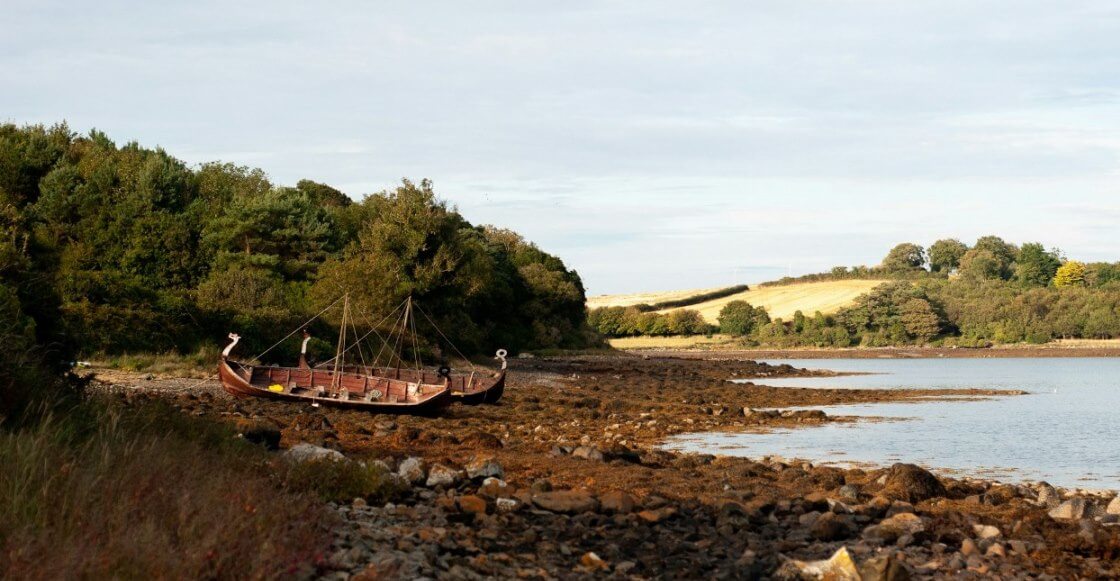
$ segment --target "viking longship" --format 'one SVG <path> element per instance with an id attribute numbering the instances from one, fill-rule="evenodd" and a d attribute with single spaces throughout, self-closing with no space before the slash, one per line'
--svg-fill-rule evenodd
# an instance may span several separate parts
<path id="1" fill-rule="evenodd" d="M 387 338 L 379 334 L 375 325 L 364 335 L 348 344 L 351 312 L 348 294 L 343 296 L 342 319 L 335 357 L 313 366 L 308 364 L 307 345 L 311 338 L 305 326 L 298 365 L 294 367 L 267 366 L 232 360 L 229 356 L 241 337 L 233 333 L 219 360 L 218 375 L 224 389 L 235 396 L 246 397 L 251 396 L 384 413 L 432 414 L 454 401 L 469 405 L 498 402 L 504 391 L 507 363 L 505 349 L 498 350 L 495 359 L 501 360 L 501 369 L 495 373 L 471 367 L 470 372 L 453 372 L 445 363 L 432 370 L 425 368 L 419 357 L 419 343 L 416 336 L 415 305 L 410 297 L 381 321 L 397 317 Z M 368 363 L 361 343 L 375 334 L 383 345 Z M 410 331 L 412 336 L 413 358 L 408 362 L 402 355 Z M 426 313 L 420 310 L 435 330 L 446 340 L 445 336 Z M 381 358 L 388 351 L 386 364 L 381 366 Z"/>

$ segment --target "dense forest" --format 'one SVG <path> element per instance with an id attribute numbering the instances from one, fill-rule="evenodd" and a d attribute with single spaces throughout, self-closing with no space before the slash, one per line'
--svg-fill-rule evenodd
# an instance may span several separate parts
<path id="1" fill-rule="evenodd" d="M 63 123 L 51 127 L 0 125 L 0 338 L 4 344 L 0 382 L 14 384 L 37 367 L 59 367 L 80 354 L 138 351 L 192 351 L 220 346 L 229 330 L 241 333 L 247 352 L 271 344 L 347 291 L 359 319 L 376 321 L 410 295 L 459 348 L 473 354 L 501 347 L 512 349 L 581 346 L 587 339 L 583 286 L 578 274 L 512 231 L 472 224 L 434 193 L 429 181 L 409 182 L 356 202 L 328 185 L 304 179 L 291 188 L 272 184 L 262 170 L 215 162 L 192 168 L 164 151 L 129 143 L 119 146 L 98 130 L 79 136 Z M 436 346 L 436 332 L 420 317 L 417 330 Z M 331 336 L 329 315 L 316 334 L 325 339 Z M 313 348 L 330 349 L 322 339 Z"/>
<path id="2" fill-rule="evenodd" d="M 688 333 L 681 324 L 673 328 L 666 323 L 672 318 L 695 321 L 699 314 L 658 314 L 617 307 L 597 309 L 588 314 L 591 325 L 607 336 L 709 333 L 717 331 L 743 338 L 746 343 L 777 347 L 808 346 L 832 347 L 925 344 L 980 346 L 996 343 L 1045 342 L 1060 338 L 1120 338 L 1120 263 L 1085 263 L 1066 259 L 1059 250 L 1048 250 L 1040 243 L 1011 244 L 996 236 L 984 236 L 971 247 L 953 239 L 937 241 L 927 249 L 914 243 L 902 243 L 890 250 L 880 265 L 869 267 L 837 267 L 826 273 L 783 279 L 775 284 L 858 278 L 890 280 L 834 314 L 796 312 L 792 320 L 770 319 L 765 310 L 742 301 L 731 301 L 720 313 L 718 326 L 696 326 Z M 665 321 L 653 325 L 651 316 Z"/>

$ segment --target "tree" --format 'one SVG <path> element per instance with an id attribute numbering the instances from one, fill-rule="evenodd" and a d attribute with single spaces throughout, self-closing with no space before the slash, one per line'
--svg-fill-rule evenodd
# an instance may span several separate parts
<path id="1" fill-rule="evenodd" d="M 1021 246 L 1015 269 L 1015 279 L 1024 285 L 1039 286 L 1045 286 L 1051 282 L 1061 264 L 1058 250 L 1047 252 L 1041 243 L 1026 243 Z"/>
<path id="2" fill-rule="evenodd" d="M 925 251 L 921 246 L 911 243 L 902 243 L 894 247 L 883 260 L 882 267 L 890 272 L 908 271 L 922 268 L 926 261 Z"/>
<path id="3" fill-rule="evenodd" d="M 721 309 L 717 318 L 721 332 L 736 336 L 745 336 L 750 334 L 758 327 L 769 322 L 769 316 L 763 307 L 754 307 L 744 300 L 736 300 L 728 303 Z"/>
<path id="4" fill-rule="evenodd" d="M 1003 268 L 1001 260 L 994 255 L 991 251 L 979 248 L 973 248 L 964 254 L 961 259 L 959 271 L 962 276 L 975 280 L 994 279 L 1001 278 L 1001 273 Z"/>
<path id="5" fill-rule="evenodd" d="M 968 250 L 968 247 L 957 239 L 942 239 L 931 245 L 928 252 L 931 271 L 936 272 L 950 272 L 959 268 L 961 259 Z"/>
<path id="6" fill-rule="evenodd" d="M 708 326 L 699 312 L 691 309 L 680 309 L 669 312 L 668 317 L 669 331 L 675 335 L 688 335 L 701 334 L 707 332 Z"/>
<path id="7" fill-rule="evenodd" d="M 939 334 L 941 325 L 939 318 L 928 300 L 918 298 L 914 298 L 903 303 L 900 309 L 900 318 L 906 331 L 911 337 L 919 342 L 924 342 Z"/>
<path id="8" fill-rule="evenodd" d="M 1013 265 L 1017 258 L 1019 250 L 1012 244 L 1009 244 L 999 237 L 989 235 L 978 239 L 973 248 L 975 250 L 981 250 L 990 252 L 993 258 L 997 261 L 998 269 L 998 276 L 1006 280 L 1011 278 L 1013 274 Z"/>
<path id="9" fill-rule="evenodd" d="M 1057 269 L 1053 282 L 1054 286 L 1061 288 L 1066 287 L 1085 286 L 1085 265 L 1077 261 L 1068 261 Z"/>

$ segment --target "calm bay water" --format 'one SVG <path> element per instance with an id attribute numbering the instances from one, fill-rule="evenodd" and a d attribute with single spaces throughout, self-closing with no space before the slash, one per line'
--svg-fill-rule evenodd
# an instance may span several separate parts
<path id="1" fill-rule="evenodd" d="M 1120 489 L 1120 358 L 1052 358 L 946 359 L 842 359 L 770 361 L 805 368 L 874 373 L 866 375 L 820 378 L 765 379 L 758 382 L 776 386 L 827 388 L 982 388 L 1026 390 L 1028 395 L 989 398 L 979 401 L 934 401 L 833 406 L 821 407 L 831 415 L 853 415 L 888 419 L 775 431 L 764 434 L 695 434 L 676 437 L 667 444 L 673 449 L 742 456 L 776 455 L 832 464 L 913 462 L 935 469 L 1008 481 L 1045 480 L 1057 486 Z"/>

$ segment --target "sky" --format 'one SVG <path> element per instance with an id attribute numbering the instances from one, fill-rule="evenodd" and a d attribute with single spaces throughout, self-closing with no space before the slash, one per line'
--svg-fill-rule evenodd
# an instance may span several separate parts
<path id="1" fill-rule="evenodd" d="M 1113 1 L 822 1 L 384 2 L 68 2 L 0 0 L 6 26 L 0 41 L 0 122 L 49 123 L 66 120 L 74 131 L 102 130 L 117 141 L 162 147 L 191 164 L 218 160 L 263 168 L 278 185 L 306 178 L 334 185 L 357 199 L 408 179 L 432 178 L 438 193 L 474 223 L 513 228 L 579 271 L 589 294 L 715 287 L 826 270 L 836 265 L 876 264 L 893 244 L 996 234 L 1014 242 L 1040 241 L 1080 260 L 1120 260 L 1120 4 Z"/>

